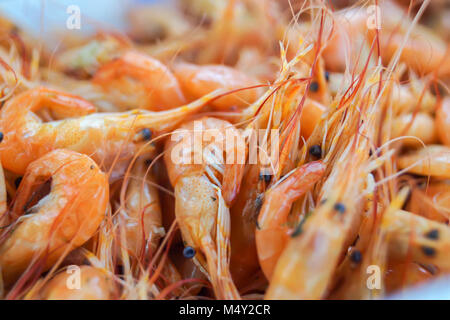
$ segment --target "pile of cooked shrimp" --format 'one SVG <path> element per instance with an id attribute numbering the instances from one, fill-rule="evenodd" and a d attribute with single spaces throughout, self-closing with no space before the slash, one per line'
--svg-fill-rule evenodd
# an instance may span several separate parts
<path id="1" fill-rule="evenodd" d="M 169 7 L 142 5 L 129 11 L 129 29 L 122 33 L 97 25 L 97 34 L 80 36 L 67 30 L 56 48 L 44 44 L 3 17 L 0 21 L 0 297 L 4 299 L 378 299 L 437 279 L 450 271 L 450 81 L 449 8 L 445 1 L 369 1 L 181 0 Z M 266 161 L 252 159 L 254 149 L 262 152 Z M 200 161 L 174 161 L 178 152 L 183 160 L 199 157 Z M 254 140 L 253 132 L 264 132 Z"/>

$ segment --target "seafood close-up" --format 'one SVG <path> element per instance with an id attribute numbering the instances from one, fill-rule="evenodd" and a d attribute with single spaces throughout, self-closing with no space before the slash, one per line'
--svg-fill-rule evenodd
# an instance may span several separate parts
<path id="1" fill-rule="evenodd" d="M 411 289 L 424 299 L 427 285 L 440 282 L 447 292 L 432 291 L 433 298 L 450 298 L 450 1 L 338 0 L 178 0 L 131 2 L 122 11 L 124 25 L 113 27 L 84 15 L 83 5 L 57 6 L 68 20 L 58 29 L 44 28 L 45 14 L 40 20 L 41 28 L 29 29 L 0 8 L 0 299 L 15 300 L 319 300 L 408 299 Z"/>

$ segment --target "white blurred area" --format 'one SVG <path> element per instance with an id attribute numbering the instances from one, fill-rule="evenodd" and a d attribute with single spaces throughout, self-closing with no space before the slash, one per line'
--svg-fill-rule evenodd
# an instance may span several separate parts
<path id="1" fill-rule="evenodd" d="M 420 284 L 415 287 L 408 289 L 393 295 L 387 299 L 394 300 L 450 300 L 450 276 L 442 276 L 442 277 L 424 284 Z"/>
<path id="2" fill-rule="evenodd" d="M 129 8 L 134 5 L 154 3 L 165 3 L 170 1 L 164 0 L 69 0 L 0 0 L 0 13 L 11 19 L 20 27 L 28 31 L 33 35 L 51 43 L 68 31 L 79 33 L 90 33 L 100 28 L 110 30 L 123 31 L 126 26 L 126 14 Z M 75 5 L 80 8 L 81 20 L 81 30 L 68 30 L 66 26 L 66 22 L 70 15 L 66 9 L 71 5 Z"/>

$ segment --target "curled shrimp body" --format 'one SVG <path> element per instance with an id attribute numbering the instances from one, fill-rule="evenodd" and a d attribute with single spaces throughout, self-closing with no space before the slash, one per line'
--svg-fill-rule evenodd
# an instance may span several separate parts
<path id="1" fill-rule="evenodd" d="M 380 22 L 373 21 L 374 25 L 379 23 L 383 30 L 379 35 L 380 51 L 383 60 L 387 65 L 401 48 L 400 60 L 418 73 L 427 74 L 436 71 L 439 76 L 447 77 L 450 73 L 450 58 L 447 53 L 447 44 L 441 39 L 435 36 L 433 32 L 422 26 L 415 25 L 403 46 L 403 41 L 412 23 L 404 10 L 390 1 L 382 1 L 379 5 L 382 18 Z M 354 8 L 347 10 L 343 10 L 337 13 L 336 25 L 325 50 L 324 57 L 327 64 L 333 71 L 344 71 L 349 61 L 358 61 L 361 49 L 360 45 L 355 45 L 356 39 L 366 38 L 368 44 L 372 43 L 377 33 L 373 30 L 367 31 L 367 15 L 364 8 Z"/>
<path id="2" fill-rule="evenodd" d="M 450 75 L 450 58 L 447 52 L 447 44 L 437 37 L 429 30 L 421 26 L 416 26 L 402 50 L 400 59 L 417 72 L 421 74 L 427 74 L 436 71 L 438 76 L 447 77 Z M 393 24 L 387 28 L 385 33 L 382 33 L 380 38 L 382 58 L 386 61 L 392 59 L 399 48 L 406 33 L 406 28 L 402 27 L 398 27 L 398 24 Z"/>
<path id="3" fill-rule="evenodd" d="M 196 99 L 206 94 L 218 89 L 232 90 L 254 86 L 257 84 L 257 81 L 245 74 L 233 68 L 222 65 L 205 65 L 201 66 L 185 63 L 177 63 L 173 68 L 175 75 L 179 80 L 184 92 L 192 99 Z M 258 97 L 258 89 L 246 89 L 225 96 L 211 103 L 212 107 L 219 110 L 226 110 L 234 107 L 240 109 L 245 107 L 254 102 Z"/>
<path id="4" fill-rule="evenodd" d="M 169 178 L 175 190 L 175 214 L 185 243 L 196 250 L 195 258 L 208 273 L 216 296 L 220 299 L 239 299 L 239 294 L 231 278 L 228 262 L 229 248 L 229 213 L 226 203 L 230 203 L 237 193 L 243 173 L 243 164 L 214 164 L 214 161 L 209 162 L 214 155 L 207 153 L 213 151 L 216 157 L 235 152 L 239 155 L 240 150 L 229 149 L 229 146 L 222 148 L 226 136 L 214 136 L 214 142 L 196 149 L 195 144 L 199 142 L 191 139 L 191 134 L 197 132 L 196 123 L 201 123 L 201 134 L 213 130 L 224 134 L 226 130 L 231 130 L 234 137 L 239 137 L 239 132 L 229 122 L 213 118 L 203 118 L 199 120 L 186 123 L 173 133 L 172 139 L 166 143 L 165 163 L 168 169 Z M 179 162 L 174 160 L 174 152 L 182 150 L 184 153 L 205 155 L 205 159 L 197 164 Z M 222 174 L 222 184 L 219 179 Z M 179 139 L 173 139 L 174 135 Z"/>
<path id="5" fill-rule="evenodd" d="M 185 103 L 185 99 L 183 93 L 177 80 L 170 70 L 163 64 L 157 60 L 151 57 L 135 51 L 127 51 L 120 57 L 106 64 L 99 69 L 94 76 L 93 82 L 101 87 L 108 95 L 111 100 L 122 109 L 130 109 L 137 108 L 158 111 L 173 108 L 181 105 Z M 131 78 L 136 81 L 130 81 Z"/>
<path id="6" fill-rule="evenodd" d="M 64 254 L 81 245 L 93 236 L 105 215 L 109 196 L 108 178 L 89 157 L 69 150 L 56 150 L 29 164 L 21 183 L 11 212 L 12 226 L 5 231 L 11 233 L 0 247 L 0 264 L 5 282 L 10 283 L 18 277 L 29 265 L 35 259 L 40 258 L 44 259 L 44 269 L 48 269 Z M 28 209 L 32 195 L 51 179 L 50 193 Z"/>
<path id="7" fill-rule="evenodd" d="M 292 204 L 313 187 L 316 182 L 321 178 L 325 170 L 325 165 L 319 161 L 315 161 L 304 165 L 296 169 L 285 179 L 275 185 L 265 193 L 263 206 L 259 215 L 255 236 L 259 259 L 261 267 L 266 277 L 270 280 L 277 261 L 285 246 L 289 235 L 289 228 L 285 226 Z"/>
<path id="8" fill-rule="evenodd" d="M 40 299 L 51 300 L 108 300 L 113 298 L 116 290 L 114 281 L 102 270 L 91 266 L 83 265 L 75 272 L 79 272 L 80 278 L 80 289 L 69 288 L 67 284 L 70 280 L 69 278 L 74 273 L 62 272 L 58 274 L 47 283 L 42 289 L 40 295 Z"/>
<path id="9" fill-rule="evenodd" d="M 426 90 L 425 84 L 412 73 L 410 75 L 410 82 L 407 84 L 392 83 L 391 98 L 393 110 L 395 114 L 416 113 L 418 110 L 418 114 L 423 113 L 431 114 L 436 108 L 437 98 L 428 90 Z"/>
<path id="10" fill-rule="evenodd" d="M 409 172 L 421 175 L 445 178 L 450 178 L 450 148 L 442 145 L 429 145 L 424 148 L 402 156 L 400 156 L 397 162 L 399 168 L 407 170 Z"/>
<path id="11" fill-rule="evenodd" d="M 407 146 L 419 146 L 423 143 L 426 144 L 431 144 L 436 142 L 437 138 L 436 128 L 434 119 L 426 113 L 419 113 L 414 116 L 413 114 L 404 114 L 397 117 L 393 119 L 392 124 L 392 138 L 395 138 L 403 136 L 412 136 L 416 138 L 406 138 L 402 139 L 403 144 Z"/>
<path id="12" fill-rule="evenodd" d="M 5 136 L 0 146 L 2 162 L 5 168 L 19 174 L 23 174 L 28 164 L 51 150 L 62 148 L 71 150 L 90 155 L 96 162 L 109 169 L 115 164 L 114 172 L 122 172 L 136 152 L 150 152 L 154 147 L 148 142 L 151 138 L 174 128 L 183 119 L 201 109 L 209 101 L 208 97 L 204 97 L 188 105 L 167 111 L 155 112 L 142 110 L 119 113 L 98 113 L 86 115 L 95 111 L 94 107 L 83 99 L 67 94 L 44 88 L 37 88 L 25 92 L 7 102 L 0 112 L 0 130 Z M 35 114 L 41 109 L 45 107 L 72 117 L 57 121 L 44 122 Z"/>
<path id="13" fill-rule="evenodd" d="M 358 39 L 359 34 L 367 20 L 366 14 L 361 10 L 350 10 L 341 11 L 336 17 L 336 20 L 333 32 L 324 50 L 323 55 L 327 68 L 333 71 L 338 71 L 342 72 L 346 69 L 348 60 L 357 61 L 359 46 L 351 40 L 354 39 Z"/>

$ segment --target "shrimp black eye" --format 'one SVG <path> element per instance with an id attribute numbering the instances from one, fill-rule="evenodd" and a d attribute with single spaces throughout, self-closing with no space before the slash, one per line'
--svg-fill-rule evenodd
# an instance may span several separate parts
<path id="1" fill-rule="evenodd" d="M 426 246 L 422 246 L 422 250 L 425 255 L 431 257 L 435 256 L 436 254 L 436 250 L 434 248 Z"/>
<path id="2" fill-rule="evenodd" d="M 429 239 L 434 240 L 438 240 L 439 238 L 439 230 L 437 229 L 433 229 L 431 230 L 425 234 L 425 238 L 426 237 Z"/>
<path id="3" fill-rule="evenodd" d="M 334 205 L 334 210 L 335 210 L 340 213 L 345 213 L 346 209 L 344 204 L 339 202 Z"/>
<path id="4" fill-rule="evenodd" d="M 330 73 L 327 71 L 325 71 L 325 78 L 327 82 L 329 81 L 330 77 Z"/>
<path id="5" fill-rule="evenodd" d="M 350 255 L 350 258 L 352 262 L 356 263 L 360 263 L 362 259 L 362 255 L 360 251 L 358 250 L 353 250 Z"/>
<path id="6" fill-rule="evenodd" d="M 2 141 L 4 137 L 4 136 L 3 132 L 0 132 L 0 142 L 2 142 Z"/>
<path id="7" fill-rule="evenodd" d="M 320 145 L 314 145 L 310 147 L 309 152 L 311 155 L 317 158 L 320 158 L 322 154 L 321 148 Z"/>
<path id="8" fill-rule="evenodd" d="M 151 139 L 152 135 L 152 131 L 150 129 L 146 128 L 142 129 L 141 133 L 144 140 L 147 141 Z"/>
<path id="9" fill-rule="evenodd" d="M 311 88 L 309 88 L 311 92 L 317 92 L 319 90 L 319 86 L 318 82 L 314 81 L 312 83 L 311 81 L 310 87 Z"/>
<path id="10" fill-rule="evenodd" d="M 272 175 L 268 174 L 260 173 L 259 178 L 260 180 L 264 180 L 267 183 L 269 183 L 271 180 Z"/>
<path id="11" fill-rule="evenodd" d="M 183 256 L 188 259 L 190 259 L 194 257 L 196 253 L 196 251 L 193 247 L 189 246 L 186 246 L 183 251 Z"/>

